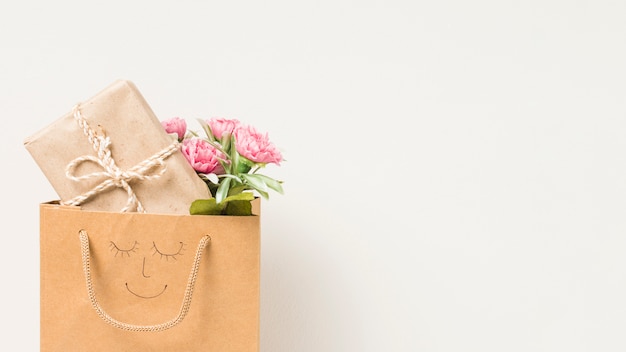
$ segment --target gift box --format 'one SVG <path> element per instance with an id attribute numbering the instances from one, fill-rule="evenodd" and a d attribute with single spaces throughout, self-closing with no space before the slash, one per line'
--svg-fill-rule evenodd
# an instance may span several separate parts
<path id="1" fill-rule="evenodd" d="M 88 100 L 78 104 L 68 113 L 25 140 L 24 145 L 60 197 L 62 205 L 80 205 L 82 209 L 119 212 L 135 211 L 151 213 L 188 214 L 190 205 L 194 200 L 211 198 L 208 188 L 180 152 L 180 146 L 175 137 L 166 133 L 160 122 L 134 84 L 126 80 L 118 80 Z"/>

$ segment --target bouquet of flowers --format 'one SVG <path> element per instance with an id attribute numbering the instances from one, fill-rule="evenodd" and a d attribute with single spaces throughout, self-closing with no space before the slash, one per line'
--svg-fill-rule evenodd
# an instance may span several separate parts
<path id="1" fill-rule="evenodd" d="M 283 160 L 282 154 L 270 140 L 267 133 L 261 133 L 252 126 L 243 124 L 238 119 L 212 118 L 207 120 L 197 119 L 205 135 L 188 129 L 186 121 L 178 116 L 161 122 L 167 133 L 175 134 L 182 146 L 180 150 L 198 175 L 207 185 L 213 197 L 209 199 L 198 199 L 190 205 L 190 214 L 215 215 L 251 215 L 251 202 L 258 195 L 268 200 L 270 190 L 283 194 L 282 182 L 260 173 L 261 169 L 270 164 L 280 165 Z"/>

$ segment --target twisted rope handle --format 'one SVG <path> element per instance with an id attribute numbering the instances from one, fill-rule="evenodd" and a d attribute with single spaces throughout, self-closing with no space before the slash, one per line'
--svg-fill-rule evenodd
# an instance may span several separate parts
<path id="1" fill-rule="evenodd" d="M 165 330 L 175 326 L 183 320 L 189 311 L 193 292 L 203 251 L 211 239 L 209 235 L 206 235 L 200 239 L 196 252 L 191 271 L 188 280 L 181 307 L 177 316 L 166 322 L 160 324 L 150 325 L 137 325 L 120 322 L 106 313 L 97 300 L 91 277 L 90 262 L 90 251 L 88 234 L 86 230 L 82 229 L 78 232 L 81 244 L 81 248 L 83 267 L 87 288 L 89 298 L 92 306 L 100 317 L 109 324 L 120 329 L 130 331 L 146 331 L 155 332 Z"/>

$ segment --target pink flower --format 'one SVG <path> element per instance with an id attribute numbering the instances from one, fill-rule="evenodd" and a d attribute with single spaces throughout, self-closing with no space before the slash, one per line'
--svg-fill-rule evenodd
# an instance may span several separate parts
<path id="1" fill-rule="evenodd" d="M 221 140 L 224 134 L 232 134 L 235 129 L 240 125 L 240 121 L 236 119 L 212 118 L 206 121 L 210 128 L 213 134 L 216 139 Z"/>
<path id="2" fill-rule="evenodd" d="M 234 130 L 236 148 L 239 154 L 248 159 L 254 162 L 261 163 L 274 163 L 279 165 L 282 160 L 282 155 L 278 150 L 269 140 L 267 133 L 263 134 L 259 133 L 253 126 L 240 126 Z"/>
<path id="3" fill-rule="evenodd" d="M 225 155 L 214 147 L 208 142 L 199 138 L 192 138 L 183 140 L 181 151 L 192 167 L 198 172 L 207 174 L 212 173 L 219 174 L 223 174 L 224 170 L 219 160 L 225 160 Z"/>
<path id="4" fill-rule="evenodd" d="M 185 120 L 179 117 L 174 117 L 167 120 L 162 121 L 161 123 L 165 130 L 168 134 L 172 133 L 176 133 L 179 141 L 182 141 L 185 135 L 187 129 L 187 125 Z"/>

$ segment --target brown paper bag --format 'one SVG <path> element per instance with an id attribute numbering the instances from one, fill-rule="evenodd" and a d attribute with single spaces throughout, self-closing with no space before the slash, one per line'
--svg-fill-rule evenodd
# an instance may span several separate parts
<path id="1" fill-rule="evenodd" d="M 48 203 L 40 205 L 41 303 L 41 351 L 142 351 L 181 351 L 242 352 L 259 351 L 260 260 L 260 215 L 258 199 L 253 202 L 254 216 L 214 216 L 105 212 L 82 210 L 78 207 Z"/>

